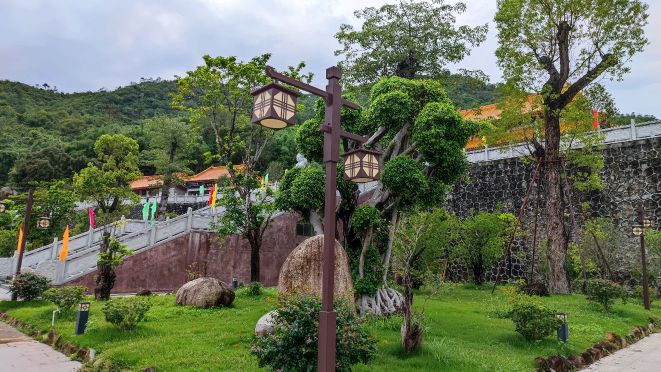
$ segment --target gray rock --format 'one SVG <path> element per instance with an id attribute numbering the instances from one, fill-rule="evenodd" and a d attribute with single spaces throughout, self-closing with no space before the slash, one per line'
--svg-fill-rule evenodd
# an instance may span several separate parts
<path id="1" fill-rule="evenodd" d="M 229 285 L 215 278 L 206 277 L 193 280 L 183 285 L 176 293 L 176 303 L 179 305 L 186 305 L 204 308 L 215 306 L 227 306 L 231 304 L 235 298 L 235 294 Z"/>
<path id="2" fill-rule="evenodd" d="M 275 325 L 274 322 L 274 316 L 278 313 L 275 309 L 261 316 L 258 321 L 255 328 L 255 336 L 261 337 L 269 335 L 273 333 Z"/>

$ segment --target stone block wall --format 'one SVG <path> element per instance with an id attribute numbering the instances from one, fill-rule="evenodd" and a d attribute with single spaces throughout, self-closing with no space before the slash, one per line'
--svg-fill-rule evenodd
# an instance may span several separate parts
<path id="1" fill-rule="evenodd" d="M 639 254 L 636 245 L 638 240 L 631 236 L 631 225 L 635 223 L 637 206 L 642 203 L 647 216 L 652 219 L 657 228 L 661 227 L 661 137 L 608 144 L 603 150 L 604 166 L 601 176 L 605 189 L 582 197 L 581 201 L 590 203 L 590 217 L 605 217 L 611 219 L 626 239 L 627 251 L 634 256 Z M 461 217 L 468 215 L 472 210 L 477 211 L 482 210 L 493 211 L 500 207 L 501 211 L 518 215 L 525 194 L 534 172 L 534 161 L 523 158 L 512 158 L 495 161 L 472 163 L 465 181 L 457 183 L 447 198 L 446 208 Z M 530 270 L 533 240 L 538 244 L 545 239 L 544 192 L 543 188 L 533 187 L 531 191 L 520 229 L 521 235 L 516 238 L 512 255 L 501 262 L 501 276 L 504 272 L 504 279 L 511 279 L 521 277 Z M 469 275 L 466 270 L 455 264 L 450 266 L 448 273 L 450 279 L 467 279 Z M 535 211 L 537 211 L 537 238 L 533 237 L 532 230 L 534 225 Z M 493 268 L 487 278 L 493 278 L 498 268 Z M 536 252 L 537 262 L 540 253 Z M 638 257 L 630 257 L 634 261 Z"/>

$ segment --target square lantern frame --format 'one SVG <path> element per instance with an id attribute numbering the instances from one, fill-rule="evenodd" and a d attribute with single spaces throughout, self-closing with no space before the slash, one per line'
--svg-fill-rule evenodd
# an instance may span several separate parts
<path id="1" fill-rule="evenodd" d="M 363 148 L 358 148 L 353 150 L 349 151 L 344 154 L 344 167 L 343 171 L 344 175 L 344 179 L 357 183 L 364 183 L 372 181 L 380 180 L 381 170 L 381 153 L 377 151 Z"/>
<path id="2" fill-rule="evenodd" d="M 296 124 L 296 108 L 297 100 L 300 94 L 277 83 L 273 82 L 257 89 L 252 92 L 253 98 L 253 105 L 252 122 L 274 130 L 283 129 Z"/>

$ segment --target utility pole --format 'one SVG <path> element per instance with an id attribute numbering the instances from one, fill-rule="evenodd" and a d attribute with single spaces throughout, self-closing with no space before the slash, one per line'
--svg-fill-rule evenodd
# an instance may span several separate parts
<path id="1" fill-rule="evenodd" d="M 19 242 L 19 248 L 17 266 L 16 268 L 15 277 L 21 272 L 22 261 L 25 249 L 27 237 L 28 233 L 29 233 L 30 219 L 34 198 L 34 188 L 29 188 L 28 193 L 27 202 L 24 216 L 23 225 L 23 233 L 20 241 Z M 12 292 L 12 301 L 17 301 L 17 294 L 14 292 Z"/>

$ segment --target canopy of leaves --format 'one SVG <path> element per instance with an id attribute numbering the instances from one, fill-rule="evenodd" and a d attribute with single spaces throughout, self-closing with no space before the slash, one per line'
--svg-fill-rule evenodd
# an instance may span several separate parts
<path id="1" fill-rule="evenodd" d="M 286 171 L 281 181 L 279 193 L 276 200 L 277 208 L 283 210 L 293 210 L 304 211 L 318 210 L 322 208 L 324 202 L 325 190 L 324 186 L 325 180 L 325 173 L 323 168 L 317 164 L 311 164 L 301 168 L 294 168 Z"/>
<path id="2" fill-rule="evenodd" d="M 360 232 L 364 232 L 369 228 L 378 226 L 384 222 L 382 218 L 379 210 L 371 206 L 367 205 L 362 205 L 356 208 L 351 218 L 351 225 L 356 231 Z"/>
<path id="3" fill-rule="evenodd" d="M 373 83 L 383 76 L 397 76 L 412 78 L 423 76 L 436 76 L 443 72 L 446 64 L 459 61 L 469 54 L 471 48 L 478 45 L 485 40 L 488 27 L 485 25 L 474 27 L 463 25 L 456 27 L 456 15 L 466 11 L 466 3 L 449 4 L 444 0 L 421 1 L 406 0 L 393 4 L 386 4 L 379 8 L 369 7 L 357 11 L 353 14 L 364 23 L 356 30 L 352 25 L 342 24 L 339 31 L 335 36 L 342 46 L 335 54 L 344 56 L 345 60 L 342 64 L 350 83 Z"/>
<path id="4" fill-rule="evenodd" d="M 399 155 L 385 164 L 382 173 L 382 181 L 385 187 L 393 193 L 395 197 L 400 198 L 400 202 L 405 205 L 413 204 L 420 193 L 427 189 L 428 185 L 423 169 L 423 166 L 407 155 Z"/>

